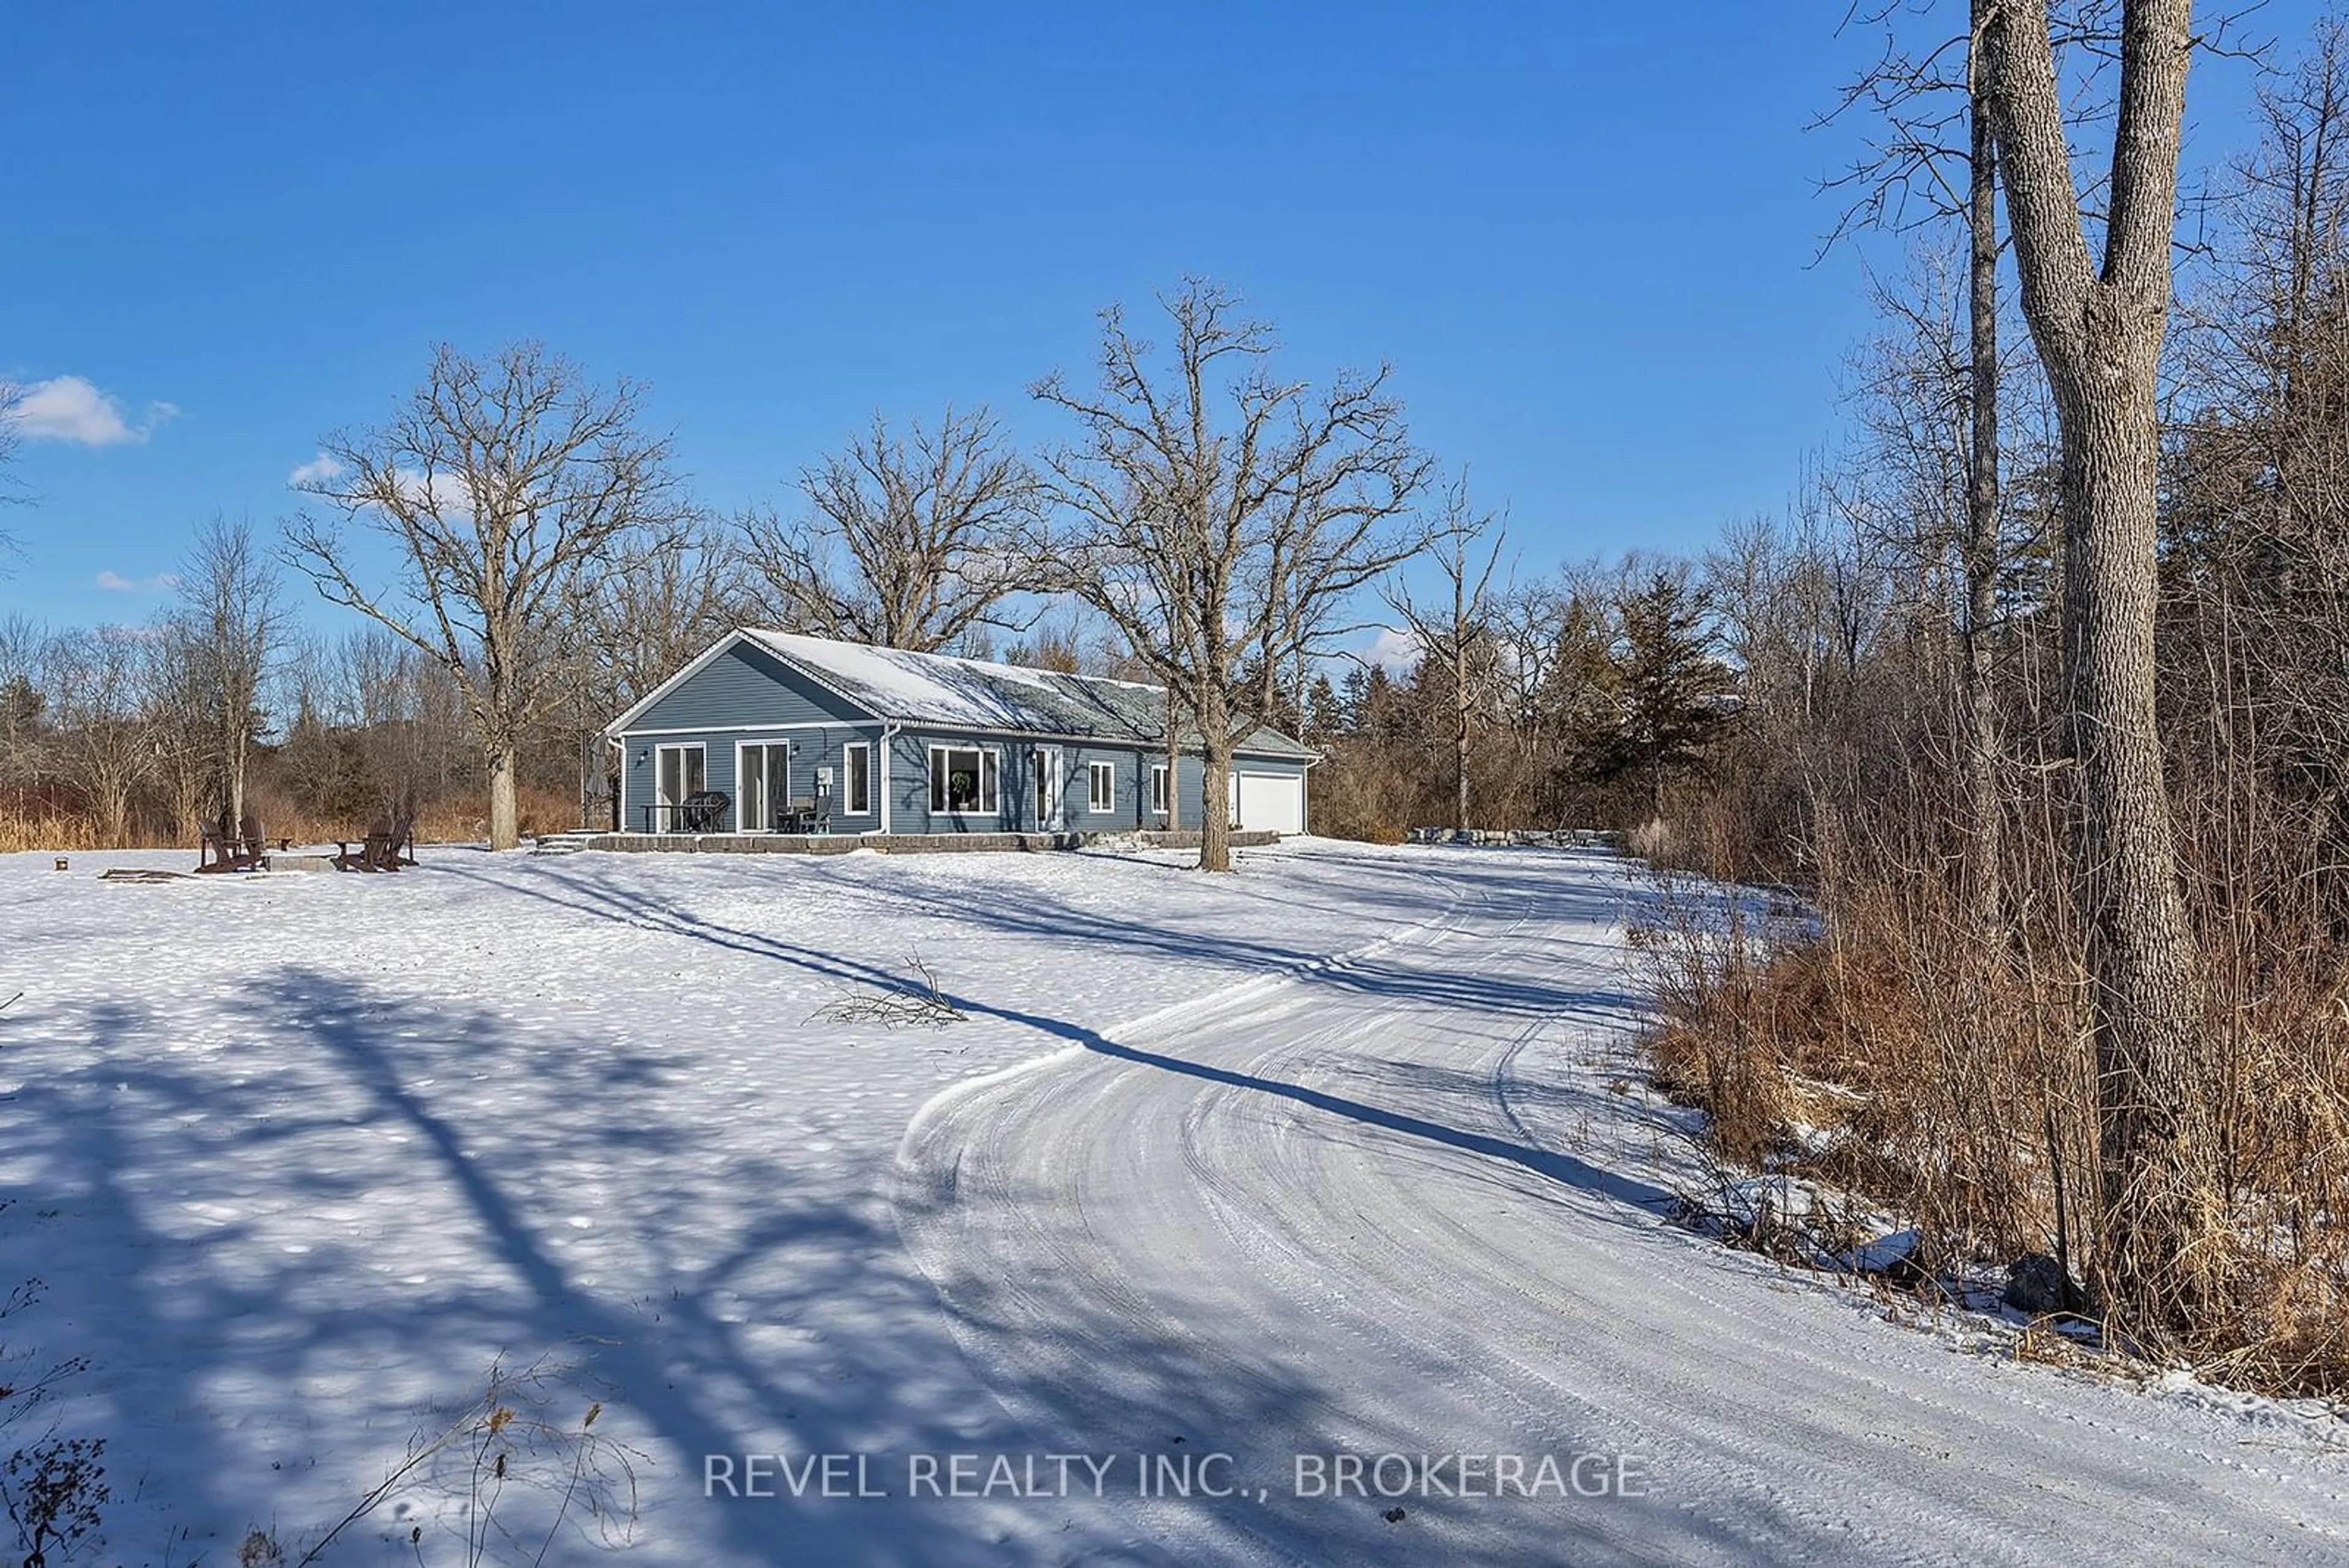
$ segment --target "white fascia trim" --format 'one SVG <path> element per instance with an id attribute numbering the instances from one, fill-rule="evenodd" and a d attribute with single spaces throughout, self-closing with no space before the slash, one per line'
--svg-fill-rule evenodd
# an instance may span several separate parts
<path id="1" fill-rule="evenodd" d="M 881 729 L 884 722 L 878 720 L 833 721 L 685 726 L 657 729 L 639 729 L 613 732 L 613 741 L 647 737 L 843 729 L 863 731 Z"/>

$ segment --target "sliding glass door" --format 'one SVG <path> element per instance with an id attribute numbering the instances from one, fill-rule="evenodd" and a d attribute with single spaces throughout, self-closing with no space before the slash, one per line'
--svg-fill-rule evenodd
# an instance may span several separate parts
<path id="1" fill-rule="evenodd" d="M 740 748 L 738 828 L 743 832 L 770 831 L 777 827 L 781 813 L 790 805 L 789 742 L 779 742 L 746 743 Z"/>
<path id="2" fill-rule="evenodd" d="M 702 744 L 663 744 L 656 750 L 656 819 L 650 826 L 653 831 L 676 831 L 679 826 L 680 807 L 688 798 L 706 790 L 706 752 Z"/>
<path id="3" fill-rule="evenodd" d="M 1062 826 L 1064 776 L 1061 748 L 1054 747 L 1037 748 L 1033 753 L 1035 810 L 1034 826 L 1040 829 L 1057 829 Z"/>

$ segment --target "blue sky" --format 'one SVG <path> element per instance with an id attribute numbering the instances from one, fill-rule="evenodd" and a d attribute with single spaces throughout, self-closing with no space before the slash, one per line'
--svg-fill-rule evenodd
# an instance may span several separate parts
<path id="1" fill-rule="evenodd" d="M 1846 133 L 1804 131 L 1868 47 L 1834 35 L 1843 4 L 892 6 L 409 3 L 398 5 L 21 5 L 0 56 L 1 377 L 47 382 L 53 438 L 25 444 L 16 470 L 34 499 L 0 520 L 25 546 L 0 605 L 62 623 L 143 618 L 196 523 L 217 509 L 272 526 L 295 505 L 285 482 L 329 429 L 373 423 L 419 379 L 438 339 L 477 350 L 534 336 L 605 374 L 642 379 L 698 495 L 721 509 L 780 499 L 799 468 L 878 410 L 901 418 L 987 401 L 1034 441 L 1058 433 L 1024 389 L 1054 367 L 1088 371 L 1097 310 L 1198 270 L 1237 286 L 1279 328 L 1295 373 L 1392 360 L 1419 440 L 1509 510 L 1526 566 L 1622 548 L 1698 549 L 1725 518 L 1782 504 L 1804 452 L 1832 437 L 1841 358 L 1868 326 L 1854 254 L 1810 265 L 1833 211 L 1813 184 L 1849 154 Z M 2220 65 L 2197 80 L 2198 154 L 2231 147 L 2249 73 Z M 2266 28 L 2295 43 L 2313 6 L 2277 5 Z"/>

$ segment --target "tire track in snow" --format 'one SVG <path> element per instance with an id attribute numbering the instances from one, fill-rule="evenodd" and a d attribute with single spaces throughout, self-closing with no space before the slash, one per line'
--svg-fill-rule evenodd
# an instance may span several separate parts
<path id="1" fill-rule="evenodd" d="M 1044 1448 L 1226 1449 L 1266 1501 L 1130 1503 L 1122 1523 L 1187 1562 L 2002 1562 L 2321 1561 L 2349 1549 L 2344 1461 L 2288 1442 L 2253 1449 L 2240 1422 L 2108 1386 L 1957 1354 L 1940 1339 L 1879 1323 L 1848 1297 L 1662 1227 L 1639 1196 L 1676 1173 L 1651 1150 L 1657 1121 L 1609 1086 L 1625 999 L 1619 931 L 1596 862 L 1565 857 L 1464 855 L 1442 862 L 1468 886 L 1438 919 L 1368 951 L 1142 1020 L 1019 1072 L 957 1087 L 922 1108 L 899 1151 L 899 1224 L 981 1377 Z M 1336 1450 L 1641 1454 L 1655 1490 L 1640 1500 L 1402 1499 L 1410 1518 L 1390 1526 L 1379 1503 L 1290 1498 L 1290 1455 Z"/>

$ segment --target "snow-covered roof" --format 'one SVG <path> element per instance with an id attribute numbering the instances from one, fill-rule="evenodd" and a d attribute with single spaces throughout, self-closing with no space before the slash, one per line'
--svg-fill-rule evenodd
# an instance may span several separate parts
<path id="1" fill-rule="evenodd" d="M 1123 743 L 1164 744 L 1166 697 L 1163 687 L 968 659 L 850 643 L 780 630 L 745 628 L 729 637 L 750 643 L 876 717 L 910 725 L 1090 738 Z M 1238 748 L 1249 753 L 1309 758 L 1315 754 L 1292 738 L 1260 728 Z M 610 726 L 617 733 L 651 698 Z"/>

